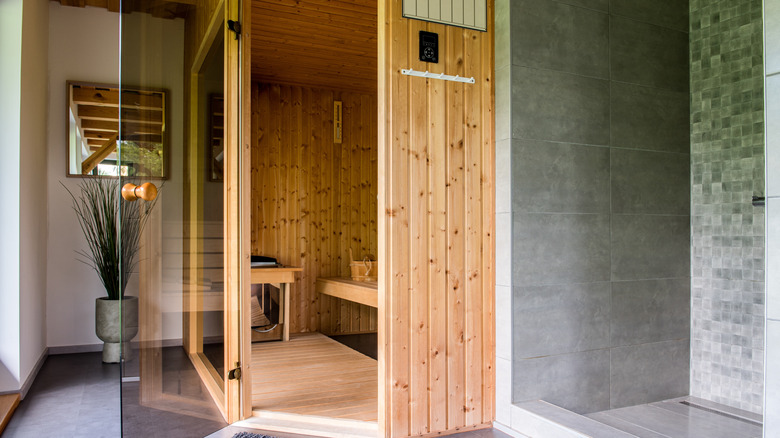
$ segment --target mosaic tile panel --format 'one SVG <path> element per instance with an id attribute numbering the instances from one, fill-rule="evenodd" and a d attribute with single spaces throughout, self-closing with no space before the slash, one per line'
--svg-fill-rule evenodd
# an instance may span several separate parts
<path id="1" fill-rule="evenodd" d="M 765 294 L 764 286 L 764 210 L 751 205 L 751 196 L 764 194 L 762 1 L 758 0 L 691 0 L 690 5 L 692 234 L 692 308 L 691 395 L 758 413 L 762 413 Z"/>

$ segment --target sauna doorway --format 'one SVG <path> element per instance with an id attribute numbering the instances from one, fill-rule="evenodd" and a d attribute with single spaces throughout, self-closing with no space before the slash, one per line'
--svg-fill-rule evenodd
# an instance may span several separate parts
<path id="1" fill-rule="evenodd" d="M 375 0 L 308 0 L 286 1 L 253 0 L 252 4 L 251 55 L 251 254 L 273 258 L 282 265 L 299 268 L 289 286 L 289 304 L 285 309 L 284 288 L 252 285 L 253 320 L 252 343 L 251 385 L 253 418 L 265 420 L 265 424 L 283 424 L 305 432 L 306 417 L 325 417 L 333 420 L 325 423 L 338 429 L 348 423 L 360 434 L 377 435 L 377 282 L 351 280 L 350 260 L 376 259 L 378 252 L 377 213 L 377 8 Z"/>

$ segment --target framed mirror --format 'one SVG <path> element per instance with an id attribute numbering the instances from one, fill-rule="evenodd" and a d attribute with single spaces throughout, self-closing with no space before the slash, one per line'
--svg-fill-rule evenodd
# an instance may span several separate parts
<path id="1" fill-rule="evenodd" d="M 116 176 L 167 179 L 169 155 L 166 127 L 166 94 L 165 90 L 143 89 L 121 89 L 115 85 L 96 84 L 67 81 L 67 176 Z M 120 100 L 123 124 L 120 128 Z"/>

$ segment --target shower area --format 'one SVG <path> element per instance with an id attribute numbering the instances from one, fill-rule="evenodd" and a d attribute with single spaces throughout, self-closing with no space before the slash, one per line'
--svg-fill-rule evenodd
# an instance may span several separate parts
<path id="1" fill-rule="evenodd" d="M 496 0 L 497 233 L 512 239 L 497 239 L 496 323 L 513 329 L 497 331 L 497 421 L 528 436 L 761 437 L 763 420 L 765 295 L 764 274 L 764 207 L 751 205 L 752 196 L 764 197 L 764 86 L 762 0 Z"/>

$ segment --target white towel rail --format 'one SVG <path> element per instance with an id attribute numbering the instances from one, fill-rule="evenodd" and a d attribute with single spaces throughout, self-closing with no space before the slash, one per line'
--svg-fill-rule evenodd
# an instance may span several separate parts
<path id="1" fill-rule="evenodd" d="M 438 74 L 427 71 L 424 72 L 420 71 L 416 71 L 412 69 L 402 69 L 401 71 L 403 75 L 422 77 L 434 79 L 438 79 L 457 82 L 467 83 L 474 84 L 476 80 L 472 77 L 468 78 L 464 77 L 448 75 L 442 73 Z"/>

